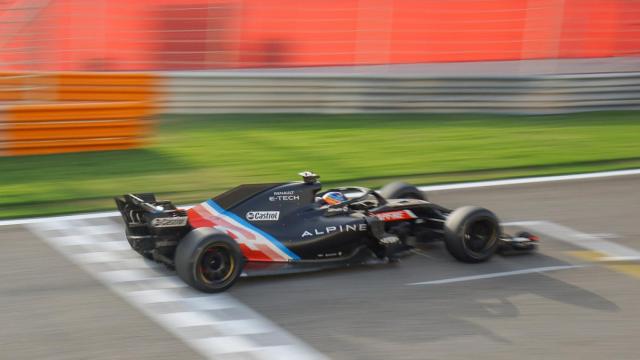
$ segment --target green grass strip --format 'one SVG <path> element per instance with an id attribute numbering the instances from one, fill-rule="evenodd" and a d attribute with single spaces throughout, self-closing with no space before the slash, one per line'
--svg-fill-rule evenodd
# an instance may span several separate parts
<path id="1" fill-rule="evenodd" d="M 348 183 L 376 187 L 395 178 L 425 184 L 571 173 L 640 167 L 640 112 L 623 112 L 601 112 L 544 116 L 395 114 L 359 115 L 213 115 L 164 117 L 158 126 L 153 143 L 142 150 L 0 158 L 0 218 L 46 215 L 113 208 L 110 197 L 127 192 L 156 192 L 179 203 L 197 201 L 242 183 L 282 181 L 297 179 L 296 172 L 309 169 L 320 174 L 324 183 L 334 185 Z"/>

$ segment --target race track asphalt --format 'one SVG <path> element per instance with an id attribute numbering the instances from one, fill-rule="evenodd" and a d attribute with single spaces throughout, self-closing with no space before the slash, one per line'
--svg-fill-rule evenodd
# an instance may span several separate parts
<path id="1" fill-rule="evenodd" d="M 543 234 L 540 251 L 532 255 L 495 258 L 488 263 L 469 265 L 455 262 L 439 244 L 432 244 L 397 264 L 359 267 L 308 274 L 263 278 L 241 279 L 229 295 L 328 357 L 338 359 L 637 359 L 640 352 L 639 329 L 640 266 L 637 262 L 609 263 L 594 262 L 589 250 L 550 233 Z M 135 307 L 54 250 L 24 226 L 2 226 L 0 232 L 3 248 L 0 257 L 0 359 L 197 359 L 205 356 L 142 313 Z M 450 207 L 472 204 L 491 208 L 505 222 L 553 223 L 573 230 L 587 241 L 618 244 L 640 251 L 640 175 L 597 179 L 443 191 L 428 194 L 432 201 Z M 453 279 L 480 274 L 501 274 L 505 276 L 437 284 L 407 285 L 413 283 Z M 563 270 L 507 276 L 513 271 L 571 265 L 582 266 Z M 277 357 L 240 351 L 219 356 L 224 359 Z M 519 231 L 519 226 L 507 226 L 507 231 Z"/>

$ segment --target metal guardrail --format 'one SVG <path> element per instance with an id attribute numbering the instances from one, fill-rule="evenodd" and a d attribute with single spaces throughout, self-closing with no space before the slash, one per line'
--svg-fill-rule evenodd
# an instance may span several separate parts
<path id="1" fill-rule="evenodd" d="M 6 156 L 119 149 L 141 146 L 149 133 L 150 117 L 157 112 L 158 102 L 161 112 L 172 114 L 257 113 L 367 113 L 382 112 L 546 114 L 601 110 L 640 109 L 640 73 L 568 75 L 552 75 L 532 77 L 460 77 L 422 78 L 379 76 L 337 76 L 298 73 L 282 75 L 270 73 L 235 74 L 206 72 L 142 73 L 0 73 L 0 100 L 5 103 L 0 108 L 0 156 Z"/>
<path id="2" fill-rule="evenodd" d="M 172 114 L 253 113 L 363 113 L 388 112 L 545 114 L 606 110 L 640 109 L 640 73 L 557 75 L 530 77 L 464 77 L 420 78 L 380 76 L 340 76 L 309 74 L 237 74 L 226 74 L 222 72 L 164 72 L 165 84 L 162 88 L 162 112 Z"/>

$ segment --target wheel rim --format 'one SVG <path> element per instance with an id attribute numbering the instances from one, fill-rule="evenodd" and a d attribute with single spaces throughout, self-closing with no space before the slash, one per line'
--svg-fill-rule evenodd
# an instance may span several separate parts
<path id="1" fill-rule="evenodd" d="M 471 252 L 475 254 L 481 255 L 495 244 L 496 240 L 496 228 L 494 223 L 488 219 L 481 219 L 473 222 L 466 227 L 464 232 L 463 243 L 466 248 Z"/>
<path id="2" fill-rule="evenodd" d="M 205 248 L 198 261 L 196 271 L 196 275 L 204 282 L 208 284 L 213 285 L 224 283 L 232 277 L 236 265 L 230 249 L 226 246 L 217 244 Z"/>

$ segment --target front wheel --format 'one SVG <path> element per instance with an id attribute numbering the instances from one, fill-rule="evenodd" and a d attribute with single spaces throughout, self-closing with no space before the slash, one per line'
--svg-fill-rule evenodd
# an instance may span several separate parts
<path id="1" fill-rule="evenodd" d="M 414 186 L 403 182 L 394 182 L 384 186 L 384 187 L 377 192 L 386 199 L 409 199 L 428 200 L 424 193 Z"/>
<path id="2" fill-rule="evenodd" d="M 182 239 L 177 246 L 174 261 L 177 274 L 184 281 L 191 286 L 202 291 L 212 293 L 225 291 L 233 285 L 241 273 L 244 261 L 239 245 L 227 235 L 212 229 L 199 228 L 193 230 Z"/>
<path id="3" fill-rule="evenodd" d="M 447 217 L 444 228 L 444 238 L 447 249 L 452 256 L 461 261 L 471 263 L 483 262 L 489 259 L 495 253 L 499 243 L 500 229 L 499 222 L 496 216 L 490 211 L 483 208 L 472 206 L 465 206 L 455 210 Z"/>

